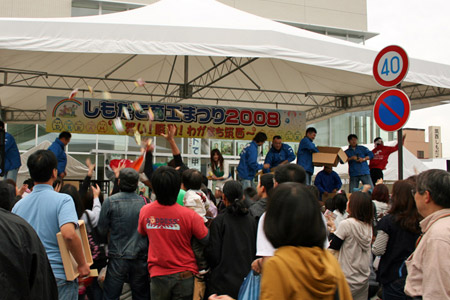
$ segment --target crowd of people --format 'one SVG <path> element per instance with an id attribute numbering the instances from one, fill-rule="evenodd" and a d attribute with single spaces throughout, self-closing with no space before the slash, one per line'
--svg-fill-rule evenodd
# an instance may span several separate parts
<path id="1" fill-rule="evenodd" d="M 272 146 L 263 163 L 259 162 L 259 147 L 267 141 L 267 135 L 260 131 L 240 154 L 237 181 L 232 178 L 228 163 L 217 148 L 212 150 L 210 166 L 206 174 L 185 165 L 174 138 L 177 127 L 169 125 L 165 137 L 174 157 L 166 166 L 153 166 L 153 145 L 144 142 L 143 153 L 145 160 L 140 170 L 119 165 L 114 167 L 114 187 L 110 195 L 103 195 L 98 185 L 91 183 L 95 165 L 87 159 L 88 173 L 79 188 L 65 182 L 67 158 L 63 147 L 70 142 L 71 134 L 63 131 L 48 150 L 38 150 L 28 157 L 27 166 L 31 177 L 25 189 L 12 188 L 12 184 L 5 181 L 0 182 L 0 231 L 3 248 L 0 252 L 0 283 L 4 299 L 119 299 L 125 282 L 129 284 L 133 299 L 237 299 L 244 279 L 252 272 L 261 276 L 259 299 L 367 299 L 378 292 L 381 299 L 450 299 L 450 172 L 433 169 L 394 183 L 391 194 L 381 179 L 388 157 L 394 150 L 375 140 L 378 150 L 373 152 L 359 145 L 356 135 L 348 136 L 349 148 L 345 151 L 349 159 L 350 193 L 343 192 L 340 177 L 327 165 L 313 180 L 314 168 L 311 155 L 319 150 L 313 143 L 317 130 L 309 127 L 300 143 L 295 164 L 295 152 L 277 136 L 273 137 Z M 57 239 L 59 231 L 77 266 L 78 279 L 68 281 Z M 86 225 L 93 262 L 92 266 L 86 259 L 78 231 L 79 220 L 83 220 Z M 140 180 L 149 186 L 152 194 L 145 196 L 137 193 Z M 101 274 L 98 279 L 90 277 L 91 269 L 97 269 Z M 372 169 L 367 162 L 379 159 Z M 212 190 L 208 188 L 208 179 L 213 181 Z M 262 170 L 256 183 L 254 177 Z"/>

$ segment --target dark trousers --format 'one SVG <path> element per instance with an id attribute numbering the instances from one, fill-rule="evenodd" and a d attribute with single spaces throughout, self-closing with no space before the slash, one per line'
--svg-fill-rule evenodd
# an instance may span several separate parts
<path id="1" fill-rule="evenodd" d="M 379 178 L 384 179 L 383 171 L 381 169 L 373 168 L 371 169 L 370 170 L 370 174 L 373 184 L 374 186 Z"/>
<path id="2" fill-rule="evenodd" d="M 382 299 L 385 300 L 405 300 L 412 299 L 412 298 L 407 296 L 404 292 L 405 282 L 405 278 L 400 278 L 396 280 L 387 284 L 383 284 L 383 295 Z"/>
<path id="3" fill-rule="evenodd" d="M 191 275 L 193 274 L 187 275 L 191 272 L 180 272 L 182 273 L 170 274 L 172 275 L 156 276 L 151 278 L 151 298 L 158 300 L 190 300 L 193 298 L 194 280 L 194 276 Z"/>
<path id="4" fill-rule="evenodd" d="M 110 258 L 108 262 L 108 266 L 103 288 L 103 299 L 108 300 L 119 299 L 121 294 L 124 282 L 129 282 L 133 300 L 146 300 L 150 299 L 150 290 L 148 268 L 146 259 L 132 259 Z"/>

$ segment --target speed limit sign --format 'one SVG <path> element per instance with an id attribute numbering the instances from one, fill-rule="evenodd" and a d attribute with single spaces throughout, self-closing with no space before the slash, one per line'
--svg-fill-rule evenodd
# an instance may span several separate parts
<path id="1" fill-rule="evenodd" d="M 404 49 L 400 47 L 395 45 L 391 45 L 381 50 L 376 57 L 373 64 L 373 75 L 376 81 L 381 85 L 385 87 L 392 87 L 398 85 L 405 78 L 408 71 L 409 66 L 409 62 L 407 54 Z"/>

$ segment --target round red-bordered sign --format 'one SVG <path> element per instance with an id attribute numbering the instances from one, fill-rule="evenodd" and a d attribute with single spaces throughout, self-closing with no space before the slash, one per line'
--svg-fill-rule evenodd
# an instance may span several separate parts
<path id="1" fill-rule="evenodd" d="M 373 113 L 375 121 L 380 128 L 385 131 L 389 131 L 389 132 L 398 130 L 404 126 L 408 120 L 410 115 L 411 110 L 411 106 L 410 101 L 407 95 L 402 91 L 398 89 L 390 89 L 383 92 L 377 99 L 374 106 Z"/>
<path id="2" fill-rule="evenodd" d="M 376 81 L 381 85 L 385 87 L 392 87 L 397 85 L 402 82 L 404 78 L 405 78 L 409 68 L 409 60 L 407 54 L 405 50 L 399 46 L 391 45 L 381 50 L 376 57 L 373 64 L 373 75 Z"/>

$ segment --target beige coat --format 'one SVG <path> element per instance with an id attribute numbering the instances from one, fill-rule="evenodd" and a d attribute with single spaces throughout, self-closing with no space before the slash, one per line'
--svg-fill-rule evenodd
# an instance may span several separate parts
<path id="1" fill-rule="evenodd" d="M 421 296 L 425 299 L 450 299 L 450 209 L 442 209 L 430 215 L 421 221 L 420 225 L 423 233 L 415 250 L 407 260 L 406 263 L 408 274 L 405 287 L 405 293 L 410 296 Z"/>

